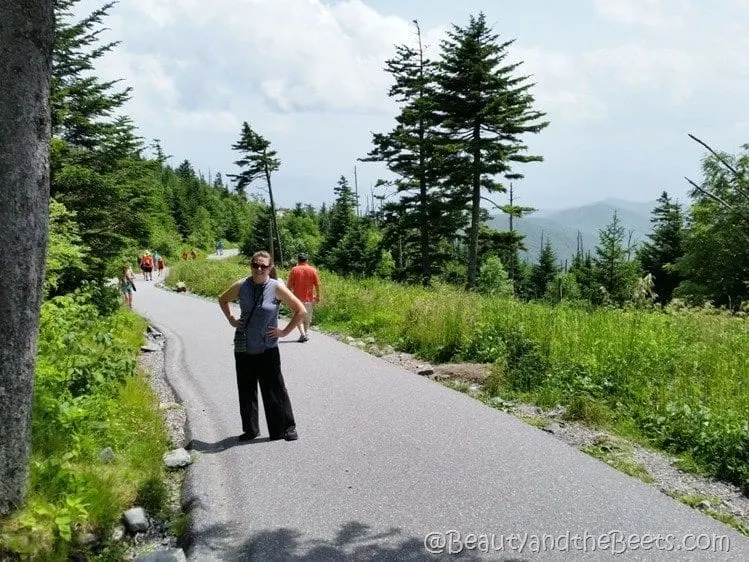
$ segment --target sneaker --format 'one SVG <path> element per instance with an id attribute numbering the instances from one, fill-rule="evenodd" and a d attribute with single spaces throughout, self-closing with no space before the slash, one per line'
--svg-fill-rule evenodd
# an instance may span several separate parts
<path id="1" fill-rule="evenodd" d="M 298 435 L 296 430 L 295 428 L 291 428 L 286 431 L 283 436 L 283 439 L 287 441 L 293 441 L 298 439 Z"/>
<path id="2" fill-rule="evenodd" d="M 247 442 L 252 440 L 256 438 L 258 434 L 248 432 L 244 432 L 238 437 L 238 441 L 243 442 Z"/>
<path id="3" fill-rule="evenodd" d="M 305 334 L 300 335 L 298 342 L 302 343 L 307 342 L 309 338 L 307 338 L 309 337 Z"/>

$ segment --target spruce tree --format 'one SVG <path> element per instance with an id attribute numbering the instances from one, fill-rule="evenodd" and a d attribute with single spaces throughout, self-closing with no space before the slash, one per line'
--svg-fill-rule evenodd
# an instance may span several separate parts
<path id="1" fill-rule="evenodd" d="M 53 163 L 53 172 L 60 164 L 59 159 L 62 155 L 69 161 L 83 163 L 100 171 L 111 170 L 118 156 L 123 156 L 123 148 L 127 147 L 131 153 L 141 148 L 140 140 L 135 135 L 126 118 L 118 117 L 115 113 L 130 97 L 131 87 L 115 90 L 118 80 L 102 81 L 92 73 L 96 61 L 116 47 L 120 42 L 100 43 L 101 35 L 105 30 L 102 21 L 116 2 L 108 2 L 79 21 L 73 20 L 72 8 L 81 0 L 54 0 L 56 23 L 51 90 L 52 120 L 52 137 L 64 141 L 55 153 L 58 158 Z M 107 147 L 106 140 L 116 136 L 117 140 Z M 116 155 L 107 154 L 112 149 Z"/>
<path id="2" fill-rule="evenodd" d="M 269 198 L 271 214 L 270 218 L 274 236 L 271 238 L 269 250 L 276 263 L 283 263 L 283 255 L 277 221 L 275 205 L 271 179 L 271 175 L 280 168 L 281 161 L 277 156 L 277 152 L 271 148 L 270 142 L 253 130 L 247 122 L 243 122 L 242 129 L 239 141 L 232 145 L 232 149 L 241 153 L 242 157 L 234 162 L 242 171 L 237 174 L 227 174 L 230 178 L 234 179 L 237 192 L 246 196 L 246 190 L 255 180 L 264 179 Z"/>
<path id="3" fill-rule="evenodd" d="M 653 209 L 651 221 L 654 230 L 648 236 L 650 241 L 643 243 L 638 253 L 638 258 L 644 271 L 653 275 L 654 279 L 654 290 L 657 295 L 657 301 L 663 304 L 668 303 L 672 297 L 675 289 L 683 279 L 682 275 L 674 269 L 676 264 L 683 254 L 683 237 L 684 219 L 680 205 L 669 197 L 668 193 L 664 191 L 658 199 L 659 205 Z"/>
<path id="4" fill-rule="evenodd" d="M 545 296 L 548 284 L 554 280 L 559 272 L 559 268 L 557 264 L 557 257 L 548 239 L 546 243 L 542 248 L 539 255 L 538 263 L 532 266 L 530 281 L 533 293 L 539 300 Z"/>
<path id="5" fill-rule="evenodd" d="M 437 111 L 440 116 L 445 133 L 444 146 L 450 151 L 447 162 L 450 184 L 461 189 L 454 195 L 457 201 L 467 202 L 466 210 L 470 212 L 470 227 L 468 239 L 468 288 L 475 288 L 477 278 L 477 258 L 482 192 L 504 192 L 505 188 L 497 176 L 510 180 L 524 177 L 512 167 L 520 163 L 543 161 L 542 157 L 527 154 L 527 147 L 520 138 L 527 133 L 539 133 L 549 122 L 541 120 L 546 114 L 533 109 L 534 99 L 530 92 L 532 85 L 526 76 L 519 76 L 515 73 L 521 63 L 506 63 L 509 48 L 515 40 L 500 42 L 487 23 L 485 15 L 481 12 L 478 17 L 471 16 L 467 27 L 454 26 L 442 44 L 442 58 L 438 74 Z"/>
<path id="6" fill-rule="evenodd" d="M 323 242 L 319 251 L 318 260 L 324 265 L 332 269 L 336 267 L 334 256 L 336 247 L 341 243 L 354 226 L 356 221 L 355 206 L 355 196 L 346 177 L 342 175 L 334 189 L 336 199 L 329 212 L 327 219 L 328 223 Z"/>
<path id="7" fill-rule="evenodd" d="M 396 118 L 396 127 L 387 134 L 373 133 L 374 147 L 363 161 L 383 161 L 390 171 L 399 176 L 394 182 L 400 201 L 382 206 L 390 235 L 395 231 L 400 242 L 406 241 L 406 252 L 413 255 L 413 261 L 409 259 L 406 277 L 418 276 L 423 284 L 429 285 L 434 271 L 445 258 L 438 250 L 441 241 L 451 238 L 462 225 L 453 219 L 463 220 L 460 213 L 450 213 L 440 183 L 442 176 L 438 129 L 440 121 L 435 104 L 436 73 L 437 65 L 425 56 L 419 24 L 414 20 L 417 42 L 414 47 L 407 45 L 396 46 L 396 56 L 386 62 L 386 70 L 395 81 L 387 94 L 401 104 L 400 114 Z"/>
<path id="8" fill-rule="evenodd" d="M 620 304 L 630 297 L 630 290 L 634 281 L 633 276 L 634 271 L 627 259 L 628 250 L 624 245 L 625 230 L 615 211 L 612 220 L 607 226 L 599 231 L 599 243 L 595 249 L 596 255 L 593 259 L 594 267 L 594 277 L 600 287 L 605 289 L 607 296 L 613 301 Z M 599 295 L 593 298 L 597 300 L 604 298 Z"/>

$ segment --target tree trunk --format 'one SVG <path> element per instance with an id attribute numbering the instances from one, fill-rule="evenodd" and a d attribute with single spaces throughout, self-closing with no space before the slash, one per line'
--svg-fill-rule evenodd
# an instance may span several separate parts
<path id="1" fill-rule="evenodd" d="M 480 218 L 481 186 L 481 166 L 480 137 L 480 127 L 478 124 L 474 126 L 473 137 L 473 142 L 474 148 L 472 166 L 473 175 L 472 180 L 472 215 L 469 236 L 468 259 L 468 289 L 472 290 L 477 287 L 477 270 L 478 238 Z"/>
<path id="2" fill-rule="evenodd" d="M 429 244 L 431 233 L 429 218 L 428 199 L 428 189 L 426 173 L 425 144 L 426 129 L 423 114 L 419 118 L 419 192 L 419 203 L 421 216 L 420 221 L 420 245 L 422 277 L 422 284 L 427 287 L 431 282 L 431 260 Z M 420 84 L 419 101 L 424 99 L 424 55 L 419 22 L 415 22 L 417 32 L 419 48 L 419 74 Z M 421 111 L 424 111 L 422 106 Z"/>
<path id="3" fill-rule="evenodd" d="M 283 256 L 280 238 L 280 234 L 278 229 L 276 213 L 271 183 L 271 178 L 270 171 L 266 168 L 265 172 L 270 202 L 272 227 L 273 231 L 271 237 L 271 254 L 273 257 L 274 263 L 279 263 L 281 267 L 283 264 Z M 273 251 L 274 242 L 273 241 L 274 232 L 277 243 L 278 251 L 278 260 Z"/>
<path id="4" fill-rule="evenodd" d="M 25 497 L 31 435 L 31 415 L 38 329 L 48 232 L 49 195 L 50 97 L 51 63 L 54 32 L 53 0 L 11 0 L 0 3 L 0 116 L 0 265 L 0 416 L 0 514 L 6 514 L 22 505 Z"/>

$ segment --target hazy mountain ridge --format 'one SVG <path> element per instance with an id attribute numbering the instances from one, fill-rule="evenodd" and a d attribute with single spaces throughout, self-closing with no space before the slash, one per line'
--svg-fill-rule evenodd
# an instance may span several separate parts
<path id="1" fill-rule="evenodd" d="M 651 213 L 657 202 L 637 202 L 615 199 L 607 199 L 602 201 L 582 206 L 558 210 L 541 210 L 514 221 L 515 230 L 526 235 L 524 241 L 527 251 L 521 253 L 521 259 L 536 263 L 543 242 L 549 241 L 554 249 L 560 262 L 571 259 L 577 248 L 578 230 L 581 234 L 584 251 L 593 253 L 599 241 L 598 231 L 612 222 L 615 211 L 625 229 L 625 246 L 631 230 L 633 244 L 640 244 L 652 230 Z M 492 228 L 499 230 L 509 230 L 509 222 L 506 214 L 492 217 L 488 224 Z"/>

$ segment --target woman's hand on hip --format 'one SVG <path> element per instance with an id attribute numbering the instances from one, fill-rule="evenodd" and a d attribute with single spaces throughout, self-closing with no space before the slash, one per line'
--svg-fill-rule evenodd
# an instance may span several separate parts
<path id="1" fill-rule="evenodd" d="M 278 338 L 287 336 L 289 334 L 288 333 L 285 329 L 281 329 L 277 327 L 272 327 L 268 329 L 267 335 L 271 338 L 278 339 Z"/>

